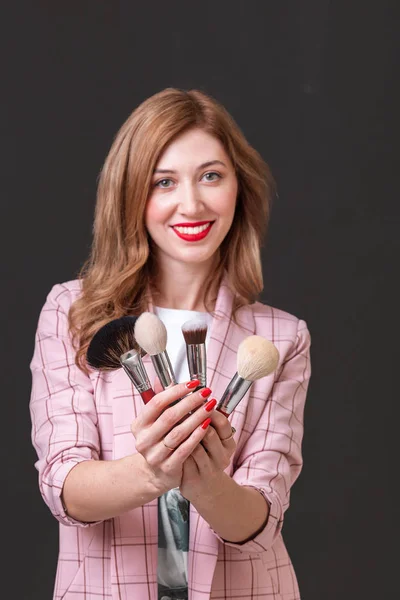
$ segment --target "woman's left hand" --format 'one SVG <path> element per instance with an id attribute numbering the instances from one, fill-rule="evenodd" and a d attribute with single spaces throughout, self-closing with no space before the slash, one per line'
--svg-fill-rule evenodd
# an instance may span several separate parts
<path id="1" fill-rule="evenodd" d="M 215 411 L 210 415 L 211 423 L 206 434 L 201 443 L 192 452 L 183 465 L 183 473 L 180 488 L 181 494 L 192 503 L 199 495 L 213 495 L 218 487 L 218 482 L 224 471 L 229 465 L 232 456 L 236 448 L 236 443 L 233 438 L 232 427 L 227 418 L 221 412 Z"/>

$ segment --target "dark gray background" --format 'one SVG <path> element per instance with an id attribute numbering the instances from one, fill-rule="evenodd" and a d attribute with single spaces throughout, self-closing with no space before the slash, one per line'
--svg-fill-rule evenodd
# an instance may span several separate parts
<path id="1" fill-rule="evenodd" d="M 228 108 L 250 141 L 269 162 L 278 184 L 279 198 L 274 204 L 268 241 L 263 252 L 265 284 L 262 300 L 306 320 L 312 335 L 312 374 L 305 414 L 304 469 L 292 492 L 292 501 L 284 524 L 284 537 L 297 573 L 303 600 L 380 599 L 397 597 L 397 537 L 393 485 L 398 475 L 395 421 L 397 402 L 398 301 L 395 294 L 398 269 L 399 227 L 398 191 L 399 21 L 398 2 L 334 0 L 258 2 L 80 2 L 4 2 L 1 19 L 1 126 L 2 383 L 2 436 L 3 446 L 2 541 L 6 546 L 5 581 L 11 584 L 7 598 L 41 600 L 51 599 L 57 556 L 57 524 L 39 495 L 28 407 L 31 381 L 29 367 L 38 315 L 52 284 L 74 278 L 89 250 L 97 177 L 116 131 L 138 103 L 166 86 L 196 87 L 212 94 Z"/>

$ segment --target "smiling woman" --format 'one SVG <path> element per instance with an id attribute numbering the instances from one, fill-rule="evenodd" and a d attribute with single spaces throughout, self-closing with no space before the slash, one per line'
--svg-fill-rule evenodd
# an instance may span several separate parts
<path id="1" fill-rule="evenodd" d="M 40 314 L 31 366 L 32 375 L 31 410 L 33 442 L 38 456 L 39 486 L 44 499 L 60 524 L 60 548 L 54 598 L 129 598 L 141 600 L 204 600 L 208 598 L 298 600 L 299 592 L 295 574 L 281 532 L 292 486 L 302 469 L 303 412 L 310 375 L 310 336 L 305 320 L 256 301 L 263 287 L 260 248 L 267 227 L 274 184 L 270 170 L 222 105 L 202 92 L 165 89 L 137 107 L 118 132 L 100 173 L 91 253 L 77 279 L 53 285 Z M 155 389 L 146 405 L 122 369 L 99 373 L 87 362 L 87 350 L 95 334 L 112 319 L 154 311 L 163 326 L 178 383 L 161 390 L 149 357 L 142 358 Z M 273 342 L 280 356 L 276 371 L 256 380 L 229 417 L 215 409 L 237 368 L 237 351 L 248 336 L 260 336 Z M 205 336 L 208 387 L 201 387 L 199 380 L 190 380 L 182 326 L 193 319 L 201 322 Z"/>
<path id="2" fill-rule="evenodd" d="M 83 294 L 74 304 L 69 314 L 70 330 L 77 348 L 76 363 L 86 370 L 85 354 L 90 340 L 96 331 L 111 318 L 119 317 L 129 311 L 136 315 L 146 310 L 150 299 L 158 302 L 164 285 L 170 286 L 174 279 L 184 291 L 182 304 L 176 308 L 191 308 L 195 305 L 213 309 L 219 284 L 225 274 L 232 283 L 235 291 L 233 318 L 240 307 L 256 300 L 263 287 L 260 247 L 268 224 L 271 203 L 275 187 L 269 167 L 255 149 L 251 147 L 226 109 L 203 92 L 166 89 L 144 101 L 131 115 L 118 132 L 103 167 L 99 180 L 92 251 L 80 274 Z M 180 260 L 168 261 L 164 270 L 156 258 L 169 255 L 168 243 L 177 242 L 177 233 L 173 229 L 166 235 L 169 226 L 198 221 L 196 214 L 212 211 L 205 219 L 217 220 L 219 209 L 222 217 L 214 238 L 219 238 L 220 246 L 214 245 L 215 254 L 211 257 L 211 245 L 202 242 L 200 249 L 189 244 L 180 247 Z M 192 268 L 201 269 L 206 278 L 192 278 Z M 201 289 L 200 293 L 187 294 L 191 285 Z M 201 262 L 207 261 L 214 266 L 206 272 Z M 207 181 L 214 173 L 218 175 L 216 183 Z M 175 271 L 184 261 L 187 270 Z M 180 209 L 186 211 L 186 216 L 177 218 Z M 229 214 L 232 220 L 230 228 L 224 229 L 229 221 Z M 160 236 L 160 247 L 153 236 Z M 214 167 L 207 163 L 218 160 Z M 176 288 L 172 295 L 178 296 Z"/>

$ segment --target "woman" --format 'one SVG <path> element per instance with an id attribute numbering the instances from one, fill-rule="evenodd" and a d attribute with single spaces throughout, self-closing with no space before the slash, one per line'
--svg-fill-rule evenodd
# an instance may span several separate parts
<path id="1" fill-rule="evenodd" d="M 269 169 L 222 106 L 202 92 L 167 89 L 144 101 L 125 122 L 114 140 L 99 180 L 92 252 L 78 279 L 54 285 L 40 314 L 31 368 L 33 381 L 31 399 L 32 435 L 38 458 L 39 483 L 43 498 L 60 524 L 60 549 L 54 598 L 126 598 L 142 599 L 270 598 L 292 600 L 300 598 L 295 574 L 281 535 L 284 513 L 289 505 L 290 490 L 302 467 L 303 410 L 310 374 L 310 336 L 304 320 L 256 301 L 262 287 L 260 252 L 274 186 Z M 187 381 L 164 390 L 156 383 L 156 396 L 145 406 L 122 369 L 101 374 L 89 368 L 84 359 L 90 340 L 98 329 L 112 318 L 155 310 L 173 336 L 182 321 L 197 313 L 208 317 L 207 362 L 209 387 L 190 393 Z M 280 360 L 275 373 L 256 381 L 228 419 L 214 409 L 235 371 L 238 343 L 253 333 L 270 339 L 279 349 Z M 181 382 L 189 379 L 178 338 L 168 337 L 168 349 Z M 182 511 L 179 524 L 170 504 L 173 500 Z M 144 361 L 151 380 L 156 379 L 148 356 Z M 190 509 L 190 519 L 185 517 L 185 507 Z"/>

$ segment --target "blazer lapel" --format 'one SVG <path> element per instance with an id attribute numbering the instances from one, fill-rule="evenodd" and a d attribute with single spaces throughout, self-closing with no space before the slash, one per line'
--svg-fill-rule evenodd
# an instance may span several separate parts
<path id="1" fill-rule="evenodd" d="M 237 314 L 237 324 L 232 319 L 232 312 L 234 296 L 229 287 L 225 276 L 220 286 L 211 327 L 209 342 L 207 348 L 207 384 L 212 390 L 212 395 L 219 400 L 237 369 L 237 347 L 242 340 L 255 333 L 255 323 L 251 308 L 247 306 L 242 307 Z M 194 600 L 201 597 L 209 597 L 216 563 L 219 550 L 219 543 L 209 526 L 191 504 L 190 513 L 190 534 L 188 567 L 189 589 L 189 598 Z M 240 433 L 245 419 L 244 403 L 239 405 L 229 417 L 230 421 Z M 226 471 L 230 475 L 233 468 L 231 464 Z"/>
<path id="2" fill-rule="evenodd" d="M 247 306 L 242 307 L 237 314 L 237 324 L 232 319 L 232 312 L 234 296 L 228 285 L 227 279 L 225 275 L 220 286 L 215 308 L 215 315 L 211 326 L 210 337 L 207 349 L 207 385 L 212 389 L 213 393 L 219 400 L 237 369 L 236 358 L 237 346 L 246 337 L 254 334 L 255 326 L 252 310 Z"/>

